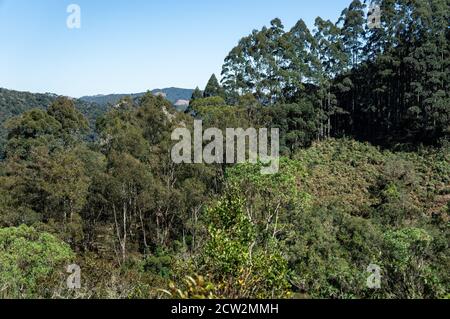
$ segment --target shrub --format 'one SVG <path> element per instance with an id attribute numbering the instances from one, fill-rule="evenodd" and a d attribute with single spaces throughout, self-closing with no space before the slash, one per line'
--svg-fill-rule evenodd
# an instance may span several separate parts
<path id="1" fill-rule="evenodd" d="M 41 233 L 30 227 L 25 226 L 21 226 L 17 228 L 6 228 L 0 229 L 0 296 L 6 298 L 42 298 L 51 297 L 58 286 L 65 283 L 65 276 L 61 276 L 65 272 L 65 268 L 73 260 L 74 255 L 69 246 L 48 233 Z"/>

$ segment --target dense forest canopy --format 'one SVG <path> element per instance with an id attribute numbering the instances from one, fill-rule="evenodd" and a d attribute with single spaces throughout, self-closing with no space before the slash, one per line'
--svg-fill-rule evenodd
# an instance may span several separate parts
<path id="1" fill-rule="evenodd" d="M 223 66 L 223 84 L 231 101 L 235 96 L 245 93 L 253 93 L 263 105 L 307 101 L 316 107 L 318 138 L 350 136 L 384 145 L 392 146 L 396 143 L 414 143 L 437 144 L 447 138 L 450 132 L 449 95 L 449 3 L 444 0 L 417 0 L 413 1 L 397 0 L 373 1 L 381 7 L 381 19 L 379 27 L 368 27 L 366 16 L 367 3 L 355 0 L 343 11 L 337 23 L 317 18 L 313 30 L 309 30 L 301 19 L 291 30 L 285 30 L 280 19 L 274 19 L 270 26 L 254 31 L 248 36 L 241 39 L 228 55 Z"/>
<path id="2" fill-rule="evenodd" d="M 33 108 L 47 109 L 59 96 L 55 94 L 47 93 L 45 94 L 22 92 L 0 88 L 0 159 L 4 154 L 4 146 L 6 141 L 7 131 L 4 125 L 10 118 L 17 116 Z M 116 106 L 123 98 L 130 97 L 137 100 L 143 97 L 146 93 L 137 93 L 135 94 L 118 94 L 89 96 L 85 96 L 78 99 L 74 99 L 75 107 L 88 119 L 91 129 L 87 134 L 87 138 L 91 138 L 95 137 L 95 123 L 97 119 L 105 113 L 112 107 Z M 171 88 L 167 88 L 161 90 L 157 89 L 150 91 L 155 95 L 160 93 L 164 94 L 167 100 L 174 104 L 180 100 L 189 100 L 192 94 L 193 90 L 189 89 Z"/>
<path id="3" fill-rule="evenodd" d="M 44 94 L 22 92 L 0 88 L 0 158 L 3 158 L 4 154 L 4 148 L 8 132 L 5 126 L 6 122 L 13 117 L 18 116 L 29 110 L 37 108 L 44 110 L 50 107 L 52 104 L 58 97 L 57 95 L 48 93 Z M 87 133 L 87 137 L 92 138 L 95 134 L 95 122 L 97 118 L 105 113 L 108 109 L 107 105 L 102 105 L 77 99 L 74 99 L 75 107 L 86 117 L 89 122 L 91 130 Z"/>
<path id="4" fill-rule="evenodd" d="M 23 109 L 7 109 L 5 157 L 0 163 L 0 298 L 440 298 L 450 297 L 449 257 L 450 171 L 449 126 L 449 13 L 447 0 L 376 0 L 382 11 L 380 28 L 367 27 L 366 3 L 354 0 L 335 23 L 317 18 L 313 31 L 301 20 L 288 32 L 279 19 L 241 39 L 225 59 L 221 81 L 213 74 L 204 90 L 190 91 L 191 102 L 186 112 L 177 112 L 170 101 L 149 92 L 139 97 L 125 97 L 107 111 L 88 119 L 76 100 L 46 95 L 23 100 Z M 260 164 L 208 164 L 177 165 L 170 160 L 173 130 L 181 127 L 191 129 L 195 119 L 202 119 L 204 127 L 229 128 L 279 128 L 281 153 L 279 173 L 262 176 Z M 82 269 L 82 288 L 72 291 L 65 286 L 65 267 L 74 262 Z M 380 267 L 382 279 L 378 289 L 366 285 L 372 264 Z M 94 129 L 93 139 L 85 138 Z"/>

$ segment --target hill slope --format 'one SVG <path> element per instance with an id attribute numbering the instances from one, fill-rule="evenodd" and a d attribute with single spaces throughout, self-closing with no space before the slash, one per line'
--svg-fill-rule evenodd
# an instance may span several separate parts
<path id="1" fill-rule="evenodd" d="M 0 88 L 0 159 L 2 153 L 7 134 L 4 124 L 11 118 L 19 115 L 33 108 L 47 109 L 59 95 L 48 93 L 42 94 L 16 91 Z M 97 118 L 106 112 L 107 106 L 79 99 L 75 99 L 74 101 L 77 108 L 89 121 L 92 128 Z"/>
<path id="2" fill-rule="evenodd" d="M 146 93 L 144 92 L 141 93 L 123 94 L 97 95 L 93 96 L 85 96 L 80 98 L 80 100 L 88 102 L 96 103 L 103 106 L 116 104 L 119 100 L 127 96 L 131 96 L 133 99 L 141 97 Z M 160 89 L 156 89 L 151 91 L 153 94 L 164 93 L 167 99 L 174 105 L 178 100 L 190 100 L 192 95 L 193 91 L 192 89 L 188 89 L 176 88 L 172 87 L 170 88 Z"/>
<path id="3" fill-rule="evenodd" d="M 7 135 L 4 125 L 10 118 L 17 116 L 33 108 L 47 109 L 59 95 L 48 93 L 34 93 L 11 90 L 0 88 L 0 159 L 2 156 L 3 150 Z M 146 93 L 138 93 L 134 94 L 119 94 L 105 95 L 87 96 L 77 99 L 73 99 L 77 108 L 89 121 L 93 129 L 96 119 L 107 111 L 110 105 L 114 105 L 121 99 L 127 96 L 131 96 L 134 100 L 141 97 Z M 150 91 L 154 94 L 163 93 L 168 100 L 173 104 L 180 100 L 188 100 L 191 98 L 193 89 L 167 88 L 161 90 L 157 89 Z"/>

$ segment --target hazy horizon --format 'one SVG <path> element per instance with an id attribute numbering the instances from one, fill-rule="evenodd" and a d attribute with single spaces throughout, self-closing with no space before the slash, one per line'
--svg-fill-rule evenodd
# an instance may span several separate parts
<path id="1" fill-rule="evenodd" d="M 54 94 L 71 98 L 77 98 L 77 99 L 85 97 L 94 97 L 98 96 L 99 97 L 103 96 L 116 95 L 124 95 L 122 94 L 129 95 L 145 93 L 148 91 L 154 91 L 158 90 L 162 91 L 168 89 L 175 88 L 173 89 L 188 90 L 193 90 L 196 88 L 178 87 L 173 86 L 167 87 L 163 87 L 149 88 L 142 91 L 137 92 L 115 92 L 103 94 L 101 93 L 92 94 L 76 96 L 73 96 L 65 94 L 61 94 L 49 91 L 39 91 L 21 90 L 14 88 L 12 88 L 0 86 L 0 89 L 5 89 L 10 91 L 14 91 L 30 93 L 35 94 Z"/>

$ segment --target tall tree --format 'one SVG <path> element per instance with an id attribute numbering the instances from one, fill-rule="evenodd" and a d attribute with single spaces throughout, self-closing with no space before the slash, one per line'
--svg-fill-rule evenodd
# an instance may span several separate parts
<path id="1" fill-rule="evenodd" d="M 318 88 L 318 97 L 320 101 L 320 114 L 322 118 L 320 128 L 318 132 L 319 138 L 330 137 L 332 129 L 331 122 L 334 115 L 339 112 L 337 105 L 337 98 L 334 92 L 339 89 L 344 90 L 344 87 L 337 88 L 335 79 L 344 71 L 346 64 L 346 57 L 344 45 L 341 36 L 341 29 L 330 21 L 325 21 L 318 17 L 315 22 L 315 32 L 314 36 L 315 42 L 313 66 L 313 78 Z"/>
<path id="2" fill-rule="evenodd" d="M 316 42 L 310 31 L 303 20 L 299 20 L 296 24 L 283 38 L 281 42 L 285 49 L 284 50 L 285 61 L 281 69 L 285 84 L 284 92 L 283 93 L 287 102 L 294 102 L 303 96 L 305 92 L 305 84 L 310 83 L 313 76 L 312 72 L 314 63 L 314 57 L 313 53 L 316 46 Z"/>
<path id="3" fill-rule="evenodd" d="M 212 97 L 218 96 L 223 97 L 223 92 L 222 88 L 219 83 L 215 74 L 212 74 L 207 84 L 203 93 L 203 98 Z"/>
<path id="4" fill-rule="evenodd" d="M 271 21 L 271 28 L 264 27 L 260 30 L 255 30 L 248 36 L 241 39 L 236 47 L 232 49 L 228 56 L 226 57 L 222 72 L 223 77 L 222 82 L 227 93 L 227 95 L 252 93 L 261 102 L 265 104 L 270 104 L 283 98 L 283 88 L 287 83 L 284 73 L 289 64 L 286 51 L 289 43 L 285 37 L 284 27 L 282 23 L 278 18 Z"/>
<path id="5" fill-rule="evenodd" d="M 199 99 L 203 97 L 203 93 L 201 91 L 198 86 L 197 86 L 194 91 L 191 97 L 191 101 L 193 101 Z"/>
<path id="6" fill-rule="evenodd" d="M 362 51 L 365 35 L 365 29 L 364 27 L 367 21 L 365 17 L 365 11 L 366 5 L 359 0 L 353 0 L 351 4 L 341 14 L 338 24 L 342 26 L 342 38 L 349 61 L 349 66 L 353 68 L 357 66 L 362 60 Z"/>

